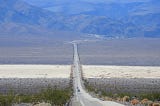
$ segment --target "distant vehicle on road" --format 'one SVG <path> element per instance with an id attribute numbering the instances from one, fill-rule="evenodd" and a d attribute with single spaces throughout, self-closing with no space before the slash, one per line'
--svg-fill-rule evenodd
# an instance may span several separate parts
<path id="1" fill-rule="evenodd" d="M 78 89 L 78 92 L 80 92 L 80 89 Z"/>
<path id="2" fill-rule="evenodd" d="M 80 90 L 77 86 L 77 91 L 80 92 Z"/>

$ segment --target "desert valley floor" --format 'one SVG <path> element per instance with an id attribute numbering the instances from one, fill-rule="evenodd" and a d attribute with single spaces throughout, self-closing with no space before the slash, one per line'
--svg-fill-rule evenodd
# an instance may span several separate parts
<path id="1" fill-rule="evenodd" d="M 20 92 L 19 89 L 22 92 L 28 92 L 28 90 L 33 93 L 35 89 L 38 91 L 37 89 L 44 88 L 48 86 L 54 87 L 55 86 L 59 88 L 64 88 L 68 87 L 70 83 L 71 67 L 70 65 L 0 65 L 0 92 L 6 92 L 10 90 L 11 87 L 14 91 Z M 112 66 L 92 65 L 84 65 L 82 66 L 84 79 L 87 79 L 89 83 L 93 86 L 102 86 L 107 87 L 106 90 L 111 88 L 114 87 L 115 83 L 118 88 L 131 88 L 127 90 L 134 90 L 139 89 L 140 92 L 144 91 L 144 89 L 148 89 L 147 92 L 151 90 L 158 91 L 160 90 L 160 67 L 142 66 Z M 30 91 L 31 89 L 32 87 L 32 91 Z"/>

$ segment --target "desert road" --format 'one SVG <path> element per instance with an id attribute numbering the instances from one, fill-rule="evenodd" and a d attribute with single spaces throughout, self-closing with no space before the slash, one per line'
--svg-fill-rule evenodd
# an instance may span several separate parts
<path id="1" fill-rule="evenodd" d="M 83 85 L 83 83 L 81 75 L 80 64 L 80 60 L 78 52 L 78 48 L 77 43 L 73 43 L 74 53 L 74 57 L 73 72 L 73 78 L 74 94 L 75 100 L 79 102 L 81 106 L 124 106 L 124 105 L 116 103 L 117 102 L 107 101 L 103 101 L 97 98 L 92 97 L 89 93 L 85 91 L 84 87 L 82 87 Z M 77 106 L 79 106 L 78 104 Z"/>

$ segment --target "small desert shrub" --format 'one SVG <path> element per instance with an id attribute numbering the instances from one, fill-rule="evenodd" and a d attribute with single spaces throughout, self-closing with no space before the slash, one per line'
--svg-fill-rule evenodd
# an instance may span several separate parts
<path id="1" fill-rule="evenodd" d="M 59 105 L 64 104 L 67 102 L 67 99 L 68 101 L 71 95 L 71 92 L 68 90 L 60 90 L 56 89 L 54 90 L 50 88 L 46 90 L 41 93 L 39 97 L 40 98 L 44 101 L 53 104 L 51 105 L 55 104 Z"/>
<path id="2" fill-rule="evenodd" d="M 2 105 L 3 106 L 10 106 L 13 102 L 14 98 L 14 94 L 11 90 L 7 95 L 0 95 L 0 106 Z"/>
<path id="3" fill-rule="evenodd" d="M 134 105 L 135 105 L 139 104 L 139 100 L 135 99 L 133 99 L 132 101 L 131 99 L 131 104 Z"/>
<path id="4" fill-rule="evenodd" d="M 12 92 L 9 93 L 5 95 L 0 94 L 0 106 L 10 106 L 15 103 L 35 103 L 42 102 L 51 103 L 53 105 L 61 105 L 66 103 L 70 98 L 72 94 L 72 92 L 70 88 L 68 89 L 62 90 L 49 88 L 45 90 L 44 90 L 39 93 L 30 95 L 31 94 L 26 95 L 28 94 L 23 95 L 25 94 L 19 94 L 21 95 L 15 94 Z"/>
<path id="5" fill-rule="evenodd" d="M 144 99 L 142 98 L 148 98 L 148 99 L 153 101 L 158 100 L 160 100 L 160 93 L 147 93 L 143 94 L 140 94 L 140 98 Z"/>
<path id="6" fill-rule="evenodd" d="M 124 96 L 122 100 L 124 101 L 122 102 L 129 102 L 130 98 L 129 96 Z"/>
<path id="7" fill-rule="evenodd" d="M 152 102 L 156 101 L 160 101 L 160 92 L 144 93 L 140 93 L 128 92 L 124 93 L 126 92 L 118 92 L 118 91 L 117 89 L 116 93 L 112 92 L 109 92 L 105 91 L 105 86 L 103 89 L 100 87 L 95 87 L 95 85 L 90 83 L 87 79 L 84 79 L 84 84 L 86 88 L 89 92 L 94 92 L 94 93 L 99 95 L 99 97 L 107 97 L 117 100 L 117 98 L 120 99 L 120 98 L 123 99 L 125 97 L 129 98 L 125 101 L 130 101 L 136 98 L 136 99 L 141 100 L 146 99 L 147 97 L 148 101 L 154 101 Z"/>
<path id="8" fill-rule="evenodd" d="M 92 86 L 90 86 L 88 81 L 86 80 L 84 80 L 84 84 L 86 88 L 89 92 L 94 92 L 98 93 L 96 89 Z"/>
<path id="9" fill-rule="evenodd" d="M 160 103 L 153 103 L 152 106 L 160 106 Z"/>

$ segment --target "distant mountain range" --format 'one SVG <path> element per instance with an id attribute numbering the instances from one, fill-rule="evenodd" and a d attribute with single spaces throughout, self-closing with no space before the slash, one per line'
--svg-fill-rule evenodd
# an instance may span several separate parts
<path id="1" fill-rule="evenodd" d="M 12 34 L 14 33 L 18 35 L 38 34 L 45 35 L 53 32 L 57 30 L 60 31 L 68 31 L 100 35 L 104 37 L 128 38 L 129 37 L 160 37 L 160 0 L 122 0 L 118 1 L 114 0 L 100 0 L 102 1 L 95 0 L 91 1 L 83 0 L 73 0 L 75 1 L 67 0 L 9 0 L 0 0 L 0 35 L 7 34 Z"/>

